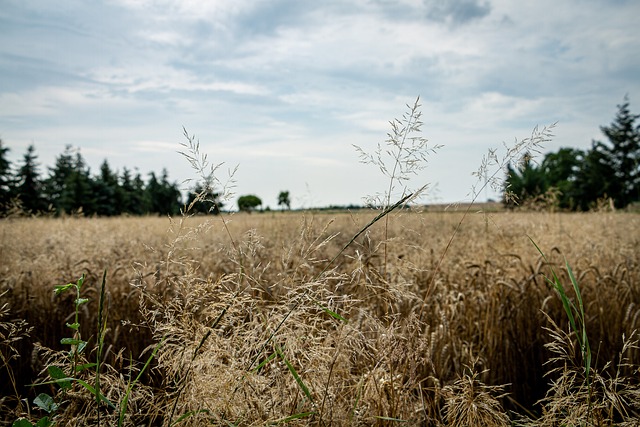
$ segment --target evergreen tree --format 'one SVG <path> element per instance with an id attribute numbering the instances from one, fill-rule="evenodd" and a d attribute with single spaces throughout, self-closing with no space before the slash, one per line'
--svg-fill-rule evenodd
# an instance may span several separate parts
<path id="1" fill-rule="evenodd" d="M 557 153 L 548 153 L 541 163 L 540 168 L 544 176 L 546 189 L 552 188 L 556 188 L 560 193 L 558 202 L 560 207 L 566 209 L 574 209 L 576 204 L 576 190 L 575 185 L 576 179 L 576 175 L 581 166 L 584 156 L 584 152 L 578 149 L 566 148 L 561 148 Z"/>
<path id="2" fill-rule="evenodd" d="M 93 182 L 96 214 L 100 215 L 109 216 L 120 215 L 123 211 L 123 191 L 120 187 L 117 174 L 112 172 L 107 160 L 105 159 L 100 168 L 100 174 Z"/>
<path id="3" fill-rule="evenodd" d="M 190 191 L 186 205 L 190 208 L 190 213 L 200 213 L 218 215 L 224 204 L 220 200 L 220 194 L 212 191 L 205 191 L 203 184 L 198 183 L 193 190 Z"/>
<path id="4" fill-rule="evenodd" d="M 174 215 L 179 214 L 182 206 L 181 199 L 181 194 L 176 183 L 170 183 L 168 179 L 168 173 L 165 168 L 159 181 L 154 172 L 150 173 L 150 177 L 145 192 L 145 197 L 149 207 L 149 212 L 164 215 Z"/>
<path id="5" fill-rule="evenodd" d="M 46 210 L 46 204 L 42 196 L 42 184 L 38 170 L 37 157 L 34 146 L 30 144 L 23 158 L 23 162 L 18 170 L 16 178 L 16 194 L 21 203 L 22 208 L 27 212 L 32 213 L 37 213 Z"/>
<path id="6" fill-rule="evenodd" d="M 0 217 L 7 211 L 13 192 L 13 177 L 11 173 L 11 164 L 6 157 L 9 151 L 9 147 L 4 147 L 1 138 L 0 141 Z"/>
<path id="7" fill-rule="evenodd" d="M 145 203 L 147 207 L 149 213 L 159 213 L 160 209 L 161 187 L 154 172 L 150 172 L 144 195 L 145 197 Z"/>
<path id="8" fill-rule="evenodd" d="M 139 172 L 137 172 L 133 180 L 132 184 L 133 190 L 130 196 L 129 202 L 130 204 L 130 211 L 131 213 L 140 215 L 150 213 L 150 208 L 145 195 L 145 185 L 143 180 Z"/>
<path id="9" fill-rule="evenodd" d="M 131 172 L 125 167 L 119 179 L 120 184 L 119 189 L 121 195 L 122 209 L 122 213 L 135 214 L 139 214 L 142 212 L 136 212 L 137 207 L 133 204 L 133 200 L 136 198 L 134 192 L 135 192 L 134 185 L 131 175 Z"/>
<path id="10" fill-rule="evenodd" d="M 618 110 L 613 123 L 609 126 L 604 126 L 600 128 L 609 141 L 608 145 L 597 143 L 597 147 L 604 156 L 608 157 L 608 162 L 611 168 L 612 176 L 603 176 L 608 182 L 607 195 L 613 198 L 616 207 L 622 208 L 633 202 L 640 201 L 640 126 L 634 123 L 640 116 L 629 112 L 629 98 L 625 96 L 623 104 L 617 106 Z"/>
<path id="11" fill-rule="evenodd" d="M 80 152 L 77 152 L 73 160 L 72 171 L 65 181 L 62 196 L 62 206 L 65 212 L 70 213 L 82 211 L 86 215 L 91 215 L 96 213 L 95 204 L 95 200 L 92 193 L 92 184 L 90 176 L 90 171 L 86 165 L 86 163 Z"/>
<path id="12" fill-rule="evenodd" d="M 594 141 L 591 148 L 584 156 L 579 168 L 576 173 L 576 178 L 574 183 L 576 208 L 586 211 L 593 207 L 599 198 L 610 197 L 615 192 L 614 188 L 615 184 L 615 170 L 608 154 L 603 144 Z"/>
<path id="13" fill-rule="evenodd" d="M 503 203 L 508 207 L 514 207 L 515 205 L 524 203 L 528 199 L 533 198 L 546 192 L 547 186 L 543 170 L 539 167 L 535 165 L 530 155 L 526 153 L 519 168 L 515 169 L 509 164 L 507 168 L 507 175 L 505 183 L 505 196 Z"/>
<path id="14" fill-rule="evenodd" d="M 162 215 L 175 215 L 179 214 L 182 206 L 182 196 L 178 184 L 169 182 L 168 177 L 168 172 L 165 167 L 162 172 L 160 197 L 158 208 L 159 208 L 158 212 Z"/>
<path id="15" fill-rule="evenodd" d="M 71 211 L 69 198 L 67 194 L 66 187 L 68 182 L 71 178 L 74 168 L 73 149 L 71 145 L 67 145 L 64 152 L 56 158 L 54 167 L 50 169 L 49 176 L 45 181 L 45 195 L 48 202 L 58 214 Z"/>

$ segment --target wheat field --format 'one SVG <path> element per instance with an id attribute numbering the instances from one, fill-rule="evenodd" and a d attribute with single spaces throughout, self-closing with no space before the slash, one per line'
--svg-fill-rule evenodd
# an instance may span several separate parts
<path id="1" fill-rule="evenodd" d="M 379 212 L 361 211 L 350 213 L 279 212 L 172 218 L 17 218 L 0 220 L 0 336 L 2 396 L 0 409 L 4 423 L 47 418 L 61 425 L 433 425 L 636 425 L 640 412 L 640 352 L 636 344 L 640 315 L 640 215 L 617 212 L 583 214 L 506 212 L 464 214 L 453 208 L 444 212 L 397 211 L 361 232 Z M 584 325 L 591 351 L 587 363 L 578 332 L 571 329 L 561 298 L 546 279 L 555 270 L 571 301 L 578 307 L 565 262 L 572 268 L 584 305 Z M 75 281 L 86 274 L 81 296 L 89 301 L 78 306 L 78 332 L 87 343 L 85 351 L 72 353 L 61 342 L 74 318 L 74 296 L 70 293 L 56 295 L 53 287 Z M 33 400 L 45 391 L 57 405 L 46 410 Z M 71 383 L 52 377 L 51 365 L 61 368 Z M 98 364 L 81 370 L 71 368 L 97 360 Z M 532 240 L 549 259 L 545 262 Z M 105 270 L 104 298 L 101 287 Z"/>

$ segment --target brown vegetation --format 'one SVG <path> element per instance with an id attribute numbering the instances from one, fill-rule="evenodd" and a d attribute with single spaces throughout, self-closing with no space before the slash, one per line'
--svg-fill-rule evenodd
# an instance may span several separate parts
<path id="1" fill-rule="evenodd" d="M 529 425 L 608 425 L 632 421 L 640 415 L 638 386 L 640 353 L 634 343 L 640 319 L 640 216 L 622 213 L 575 214 L 515 213 L 474 214 L 466 218 L 438 268 L 439 260 L 462 215 L 456 212 L 401 213 L 390 215 L 387 241 L 382 224 L 375 224 L 346 249 L 330 266 L 329 262 L 376 213 L 334 214 L 272 213 L 230 216 L 226 230 L 220 217 L 87 219 L 69 217 L 8 219 L 0 222 L 0 340 L 3 420 L 10 421 L 30 413 L 32 421 L 42 416 L 31 402 L 41 390 L 59 396 L 58 425 L 96 425 L 99 415 L 106 426 L 115 424 L 128 385 L 157 346 L 151 367 L 131 391 L 123 425 L 189 425 L 216 424 L 261 425 L 276 422 L 323 425 L 394 425 L 403 419 L 413 425 L 509 425 L 513 422 Z M 83 295 L 91 301 L 80 309 L 81 334 L 89 343 L 86 359 L 94 361 L 102 271 L 107 270 L 106 294 L 107 328 L 101 372 L 103 393 L 118 409 L 95 403 L 95 397 L 76 384 L 62 396 L 57 384 L 26 386 L 47 380 L 46 366 L 65 364 L 66 350 L 59 342 L 74 311 L 72 295 L 54 296 L 53 287 L 87 276 Z M 586 328 L 593 353 L 592 374 L 585 381 L 581 356 L 560 300 L 543 277 L 551 271 L 527 236 L 540 245 L 574 298 L 564 265 L 570 263 L 581 287 L 586 313 Z M 86 382 L 96 381 L 92 370 L 85 370 Z"/>

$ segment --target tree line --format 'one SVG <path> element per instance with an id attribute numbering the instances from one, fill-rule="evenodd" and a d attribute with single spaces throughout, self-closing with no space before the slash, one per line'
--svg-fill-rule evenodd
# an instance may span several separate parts
<path id="1" fill-rule="evenodd" d="M 150 172 L 145 182 L 139 171 L 134 173 L 126 167 L 121 172 L 113 171 L 106 159 L 102 163 L 97 174 L 92 174 L 79 150 L 67 145 L 64 152 L 56 158 L 54 166 L 48 168 L 46 175 L 42 173 L 34 145 L 29 146 L 18 165 L 14 165 L 7 159 L 9 150 L 0 139 L 0 217 L 16 212 L 31 214 L 47 213 L 56 214 L 81 214 L 86 216 L 149 215 L 177 215 L 183 210 L 193 214 L 218 214 L 225 205 L 218 193 L 197 182 L 184 201 L 178 184 L 169 180 L 168 172 L 165 168 L 160 175 Z M 261 199 L 254 195 L 240 196 L 237 202 L 239 211 L 252 212 L 262 205 Z M 280 191 L 277 204 L 283 209 L 290 209 L 289 191 Z"/>
<path id="2" fill-rule="evenodd" d="M 594 209 L 604 202 L 612 204 L 616 208 L 624 208 L 632 204 L 640 202 L 640 125 L 636 124 L 640 115 L 631 113 L 627 96 L 623 103 L 617 106 L 618 110 L 612 124 L 599 127 L 608 141 L 592 141 L 590 149 L 561 148 L 556 152 L 547 153 L 539 163 L 534 162 L 531 156 L 526 155 L 519 167 L 508 166 L 503 203 L 510 208 L 521 206 L 529 207 L 538 205 L 566 210 L 577 210 L 584 211 Z"/>
<path id="3" fill-rule="evenodd" d="M 108 216 L 114 216 L 123 214 L 140 215 L 150 214 L 173 215 L 180 213 L 182 205 L 182 195 L 177 183 L 170 182 L 166 169 L 158 176 L 152 171 L 145 182 L 138 172 L 134 173 L 125 167 L 121 173 L 113 171 L 105 158 L 97 174 L 92 174 L 81 153 L 68 145 L 64 152 L 56 158 L 54 166 L 49 168 L 45 176 L 41 171 L 34 145 L 29 146 L 21 161 L 15 167 L 7 160 L 8 148 L 0 141 L 0 216 L 6 215 L 13 210 L 34 214 L 43 212 Z"/>
<path id="4" fill-rule="evenodd" d="M 7 158 L 9 149 L 0 141 L 0 216 L 5 216 L 13 210 L 34 214 L 43 212 L 107 216 L 156 214 L 165 215 L 177 215 L 186 205 L 192 213 L 218 214 L 223 206 L 219 194 L 196 185 L 184 205 L 178 184 L 170 181 L 165 168 L 159 176 L 152 171 L 145 182 L 139 172 L 134 173 L 125 167 L 120 173 L 112 170 L 105 158 L 97 174 L 92 174 L 80 152 L 69 145 L 56 159 L 53 167 L 49 167 L 45 176 L 41 171 L 34 145 L 29 146 L 21 161 L 15 167 Z M 640 125 L 636 124 L 640 115 L 631 113 L 628 98 L 624 97 L 612 124 L 600 127 L 608 142 L 593 141 L 589 150 L 563 148 L 545 155 L 541 162 L 535 163 L 531 156 L 526 155 L 521 165 L 515 167 L 509 164 L 505 178 L 503 202 L 507 208 L 541 206 L 569 210 L 590 210 L 606 199 L 619 209 L 640 202 Z M 238 210 L 250 212 L 263 204 L 257 196 L 248 195 L 238 198 Z M 281 191 L 278 197 L 278 206 L 290 209 L 289 191 Z"/>

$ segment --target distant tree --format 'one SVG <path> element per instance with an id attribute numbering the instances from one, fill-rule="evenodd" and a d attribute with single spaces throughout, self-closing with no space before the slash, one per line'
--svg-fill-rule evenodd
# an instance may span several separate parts
<path id="1" fill-rule="evenodd" d="M 145 184 L 139 172 L 137 172 L 132 182 L 133 191 L 132 191 L 129 202 L 130 204 L 130 212 L 136 214 L 144 214 L 149 213 L 150 209 L 149 205 L 145 196 Z"/>
<path id="2" fill-rule="evenodd" d="M 285 206 L 288 209 L 290 209 L 290 204 L 291 204 L 289 195 L 289 191 L 281 191 L 278 196 L 278 204 L 283 210 Z"/>
<path id="3" fill-rule="evenodd" d="M 159 202 L 161 198 L 161 186 L 154 172 L 151 172 L 145 188 L 145 203 L 149 212 L 154 213 L 158 213 L 160 209 Z"/>
<path id="4" fill-rule="evenodd" d="M 601 152 L 603 156 L 608 157 L 607 162 L 613 173 L 609 182 L 607 195 L 613 198 L 616 207 L 622 208 L 633 202 L 640 201 L 640 125 L 635 124 L 640 115 L 632 114 L 629 109 L 629 101 L 626 95 L 623 104 L 617 106 L 618 111 L 612 124 L 600 128 L 608 140 L 608 144 L 597 142 L 593 147 Z"/>
<path id="5" fill-rule="evenodd" d="M 16 175 L 16 194 L 21 203 L 22 208 L 26 211 L 32 213 L 37 213 L 46 210 L 46 204 L 42 196 L 42 183 L 40 179 L 40 175 L 38 170 L 37 157 L 34 146 L 30 144 L 23 158 L 23 163 L 19 168 Z"/>
<path id="6" fill-rule="evenodd" d="M 587 151 L 576 173 L 576 177 L 574 187 L 574 191 L 576 203 L 576 208 L 585 211 L 591 209 L 596 203 L 600 199 L 611 196 L 614 192 L 615 178 L 615 171 L 611 159 L 604 149 L 602 144 L 594 141 L 591 149 Z"/>
<path id="7" fill-rule="evenodd" d="M 95 201 L 95 210 L 98 215 L 109 216 L 119 215 L 124 211 L 123 200 L 124 195 L 123 191 L 120 187 L 117 174 L 112 171 L 106 158 L 101 165 L 99 174 L 92 183 L 93 185 L 93 193 Z"/>
<path id="8" fill-rule="evenodd" d="M 96 200 L 93 193 L 93 187 L 89 169 L 81 153 L 77 151 L 73 160 L 71 174 L 66 178 L 62 195 L 62 206 L 65 212 L 70 213 L 77 212 L 81 212 L 88 216 L 96 213 Z"/>
<path id="9" fill-rule="evenodd" d="M 67 202 L 63 199 L 68 179 L 69 180 L 74 169 L 73 154 L 73 146 L 67 145 L 63 153 L 59 155 L 56 159 L 55 165 L 49 169 L 49 176 L 44 183 L 44 190 L 47 201 L 57 213 L 65 212 L 67 207 L 63 205 Z"/>
<path id="10" fill-rule="evenodd" d="M 13 188 L 14 180 L 11 171 L 11 164 L 6 157 L 9 150 L 9 148 L 3 146 L 2 140 L 0 138 L 0 217 L 8 209 L 13 192 Z"/>
<path id="11" fill-rule="evenodd" d="M 125 167 L 119 179 L 123 213 L 133 214 L 134 215 L 141 215 L 145 213 L 146 209 L 144 205 L 144 183 L 139 174 L 132 178 L 130 170 Z"/>
<path id="12" fill-rule="evenodd" d="M 118 176 L 119 188 L 121 195 L 122 209 L 122 213 L 133 213 L 132 209 L 131 200 L 134 191 L 131 173 L 125 166 L 121 175 L 122 176 Z"/>
<path id="13" fill-rule="evenodd" d="M 187 202 L 187 207 L 190 207 L 190 213 L 200 213 L 217 215 L 220 213 L 220 209 L 224 206 L 220 199 L 220 194 L 210 190 L 205 190 L 203 185 L 201 183 L 197 183 L 195 187 L 190 191 Z"/>
<path id="14" fill-rule="evenodd" d="M 162 210 L 158 213 L 165 215 L 175 215 L 179 214 L 182 206 L 182 196 L 178 184 L 174 182 L 169 182 L 167 169 L 165 168 L 162 172 L 161 187 L 162 185 Z"/>
<path id="15" fill-rule="evenodd" d="M 553 187 L 559 191 L 558 203 L 560 208 L 567 209 L 574 209 L 576 205 L 577 194 L 576 193 L 576 175 L 582 164 L 584 157 L 584 151 L 570 148 L 562 148 L 557 152 L 548 153 L 544 158 L 539 167 L 544 176 L 545 184 L 545 191 Z"/>
<path id="16" fill-rule="evenodd" d="M 263 204 L 260 198 L 254 195 L 246 195 L 238 198 L 238 207 L 240 211 L 251 212 L 259 206 Z"/>
<path id="17" fill-rule="evenodd" d="M 518 168 L 514 168 L 509 164 L 507 168 L 507 175 L 505 183 L 505 196 L 503 202 L 508 207 L 513 207 L 518 204 L 521 204 L 528 199 L 544 193 L 547 189 L 544 174 L 540 167 L 535 165 L 530 154 L 525 154 L 522 163 Z"/>
<path id="18" fill-rule="evenodd" d="M 146 200 L 149 205 L 149 212 L 156 213 L 162 215 L 174 215 L 179 214 L 182 204 L 180 191 L 176 183 L 170 183 L 168 179 L 168 171 L 163 169 L 161 178 L 158 180 L 155 173 L 151 172 L 145 193 Z"/>

